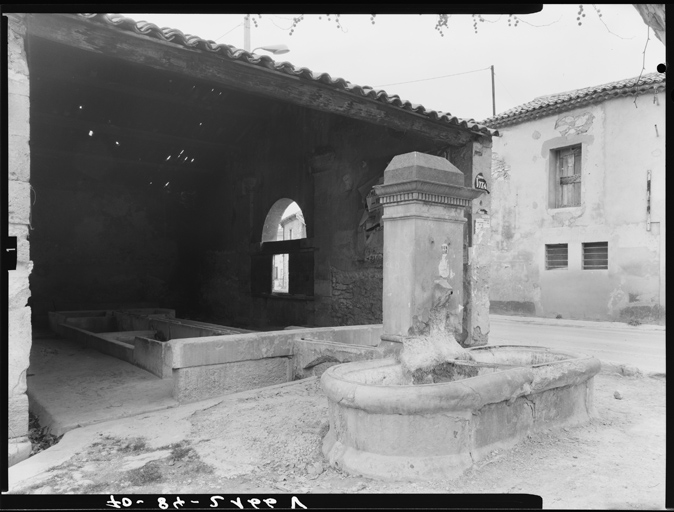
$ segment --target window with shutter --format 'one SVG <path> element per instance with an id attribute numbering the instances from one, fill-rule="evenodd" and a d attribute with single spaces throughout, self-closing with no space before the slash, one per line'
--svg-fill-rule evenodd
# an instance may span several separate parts
<path id="1" fill-rule="evenodd" d="M 301 299 L 313 296 L 314 282 L 314 249 L 309 246 L 306 237 L 306 226 L 303 214 L 298 204 L 288 198 L 282 198 L 275 202 L 266 217 L 260 246 L 253 256 L 251 281 L 253 294 L 287 298 Z"/>
<path id="2" fill-rule="evenodd" d="M 313 296 L 314 292 L 314 251 L 306 251 L 304 252 L 298 252 L 289 254 L 289 294 L 296 295 Z"/>
<path id="3" fill-rule="evenodd" d="M 271 293 L 273 277 L 272 272 L 272 266 L 273 254 L 253 254 L 251 257 L 251 291 L 252 295 L 257 296 Z"/>
<path id="4" fill-rule="evenodd" d="M 264 295 L 306 297 L 312 297 L 314 293 L 314 248 L 307 247 L 303 240 L 294 240 L 263 242 L 260 247 L 259 252 L 251 255 L 251 290 L 253 295 L 258 296 Z"/>
<path id="5" fill-rule="evenodd" d="M 581 145 L 570 146 L 553 150 L 555 162 L 555 176 L 554 180 L 555 196 L 555 200 L 554 207 L 559 208 L 564 207 L 581 206 L 581 172 L 582 152 Z"/>

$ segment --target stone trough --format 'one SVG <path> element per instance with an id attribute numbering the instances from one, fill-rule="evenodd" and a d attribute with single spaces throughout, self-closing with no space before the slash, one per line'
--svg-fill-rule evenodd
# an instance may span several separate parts
<path id="1" fill-rule="evenodd" d="M 475 361 L 453 361 L 455 365 L 477 367 L 477 376 L 442 383 L 411 385 L 400 363 L 393 359 L 354 362 L 331 367 L 322 375 L 322 384 L 328 398 L 330 429 L 323 442 L 323 452 L 331 464 L 350 473 L 386 480 L 420 480 L 454 478 L 496 449 L 510 448 L 530 433 L 538 430 L 582 423 L 588 420 L 593 412 L 593 377 L 600 371 L 600 362 L 594 357 L 537 347 L 519 346 L 490 346 L 468 349 Z"/>

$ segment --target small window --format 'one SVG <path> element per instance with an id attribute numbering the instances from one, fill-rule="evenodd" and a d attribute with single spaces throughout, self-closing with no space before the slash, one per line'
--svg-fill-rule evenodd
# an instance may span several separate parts
<path id="1" fill-rule="evenodd" d="M 557 208 L 579 206 L 581 205 L 581 164 L 582 158 L 581 145 L 569 146 L 571 147 L 560 148 L 552 151 L 554 167 L 553 171 L 554 198 L 553 207 Z"/>
<path id="2" fill-rule="evenodd" d="M 591 243 L 583 243 L 583 270 L 600 269 L 608 269 L 608 242 L 593 242 Z"/>
<path id="3" fill-rule="evenodd" d="M 289 254 L 274 254 L 273 259 L 274 277 L 272 285 L 272 292 L 281 293 L 288 293 L 289 289 L 288 284 L 288 262 Z"/>
<path id="4" fill-rule="evenodd" d="M 277 201 L 270 210 L 265 220 L 260 248 L 251 255 L 251 292 L 253 296 L 264 296 L 269 295 L 295 297 L 312 297 L 314 280 L 314 250 L 306 244 L 306 226 L 303 214 L 299 206 L 290 199 L 284 198 Z"/>
<path id="5" fill-rule="evenodd" d="M 546 250 L 545 257 L 546 255 L 546 270 L 548 270 L 568 268 L 568 244 L 546 244 L 545 248 Z"/>

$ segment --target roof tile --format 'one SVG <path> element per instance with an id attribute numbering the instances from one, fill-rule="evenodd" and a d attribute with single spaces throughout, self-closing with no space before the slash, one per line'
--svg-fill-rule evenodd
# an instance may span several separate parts
<path id="1" fill-rule="evenodd" d="M 614 98 L 628 96 L 634 96 L 651 91 L 662 91 L 665 87 L 665 73 L 648 73 L 640 76 L 600 85 L 549 95 L 538 97 L 529 102 L 482 121 L 481 124 L 494 128 L 516 124 L 529 120 L 556 114 L 567 111 L 587 105 L 604 101 Z"/>
<path id="2" fill-rule="evenodd" d="M 220 44 L 192 35 L 186 34 L 175 28 L 161 28 L 152 23 L 134 20 L 115 13 L 110 14 L 96 13 L 81 13 L 76 16 L 119 29 L 156 39 L 217 54 L 229 60 L 239 60 L 278 72 L 325 84 L 337 89 L 424 116 L 439 123 L 463 128 L 480 135 L 498 135 L 497 131 L 476 122 L 472 119 L 465 120 L 444 112 L 427 109 L 423 106 L 402 99 L 397 95 L 390 95 L 383 90 L 351 83 L 341 78 L 332 78 L 328 73 L 316 73 L 304 67 L 296 67 L 288 62 L 276 62 L 270 56 L 254 54 L 230 45 Z"/>

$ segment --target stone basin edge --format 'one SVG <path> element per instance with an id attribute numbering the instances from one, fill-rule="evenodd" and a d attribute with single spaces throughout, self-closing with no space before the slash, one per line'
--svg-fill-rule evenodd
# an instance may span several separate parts
<path id="1" fill-rule="evenodd" d="M 590 379 L 600 371 L 601 363 L 597 358 L 583 354 L 546 349 L 546 351 L 562 355 L 575 356 L 564 360 L 514 368 L 470 378 L 444 383 L 413 385 L 392 385 L 364 384 L 348 380 L 348 374 L 400 364 L 393 358 L 347 363 L 330 367 L 321 377 L 321 384 L 328 399 L 342 406 L 380 414 L 399 414 L 406 415 L 478 410 L 486 405 L 506 401 L 513 401 L 518 397 L 532 394 L 559 387 L 577 385 Z M 540 347 L 504 346 L 522 349 L 537 348 L 540 352 Z M 488 347 L 476 347 L 477 351 Z M 499 347 L 491 345 L 490 349 Z"/>

